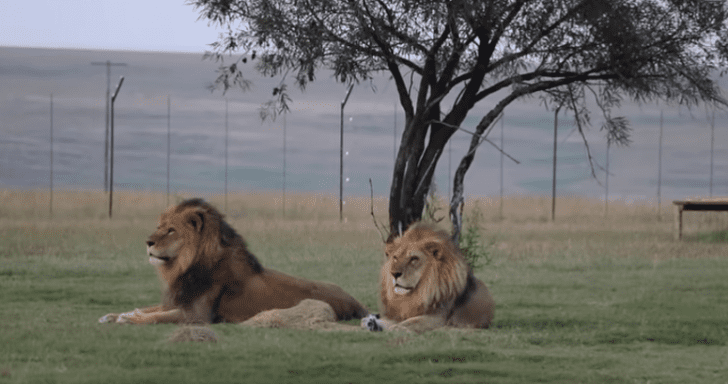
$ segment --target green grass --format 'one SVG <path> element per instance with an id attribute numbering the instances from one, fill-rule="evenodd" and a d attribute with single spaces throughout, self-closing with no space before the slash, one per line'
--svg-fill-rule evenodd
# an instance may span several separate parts
<path id="1" fill-rule="evenodd" d="M 219 339 L 218 343 L 170 344 L 165 341 L 176 327 L 171 325 L 137 326 L 96 323 L 99 316 L 158 302 L 160 285 L 144 253 L 144 241 L 153 228 L 161 205 L 152 203 L 113 220 L 98 217 L 94 207 L 83 207 L 90 217 L 74 213 L 49 220 L 41 214 L 15 214 L 12 206 L 4 206 L 0 218 L 0 346 L 0 383 L 126 383 L 153 382 L 388 383 L 728 383 L 728 259 L 721 239 L 701 240 L 699 232 L 681 243 L 673 240 L 669 221 L 650 220 L 632 211 L 604 220 L 590 213 L 553 223 L 542 222 L 539 215 L 487 222 L 481 236 L 491 242 L 492 262 L 476 273 L 489 286 L 497 302 L 495 324 L 488 330 L 440 330 L 419 335 L 380 333 L 245 328 L 232 324 L 212 325 Z M 381 241 L 368 216 L 368 205 L 340 226 L 337 211 L 317 210 L 302 203 L 295 216 L 284 219 L 272 210 L 249 213 L 230 219 L 265 266 L 301 276 L 335 283 L 376 311 L 378 270 L 381 260 Z"/>
<path id="2" fill-rule="evenodd" d="M 728 242 L 728 231 L 723 230 L 721 231 L 714 231 L 705 233 L 701 233 L 695 236 L 696 240 L 704 242 L 713 243 L 724 243 Z"/>

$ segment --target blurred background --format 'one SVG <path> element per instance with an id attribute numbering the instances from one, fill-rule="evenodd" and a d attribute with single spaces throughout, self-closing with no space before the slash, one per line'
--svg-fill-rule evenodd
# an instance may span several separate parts
<path id="1" fill-rule="evenodd" d="M 259 77 L 250 65 L 247 76 L 254 82 L 251 90 L 210 91 L 207 87 L 216 79 L 216 62 L 202 59 L 208 44 L 216 40 L 218 30 L 197 19 L 195 8 L 176 1 L 107 3 L 76 1 L 63 4 L 43 1 L 14 2 L 0 1 L 0 170 L 0 187 L 14 189 L 48 189 L 50 178 L 51 93 L 53 98 L 53 185 L 60 189 L 104 190 L 106 66 L 91 64 L 109 61 L 121 65 L 111 66 L 111 93 L 122 76 L 126 77 L 115 104 L 115 190 L 165 191 L 167 184 L 167 134 L 171 160 L 169 181 L 171 192 L 223 193 L 225 184 L 226 108 L 227 102 L 227 189 L 237 192 L 282 190 L 284 182 L 284 142 L 285 138 L 285 189 L 291 191 L 338 195 L 340 106 L 347 88 L 323 72 L 303 92 L 288 84 L 293 99 L 290 115 L 262 123 L 257 110 L 280 80 Z M 595 165 L 596 180 L 593 176 L 584 143 L 570 116 L 560 113 L 558 131 L 557 194 L 601 199 L 656 202 L 658 190 L 663 200 L 728 195 L 725 114 L 700 106 L 691 110 L 672 105 L 626 103 L 612 114 L 629 118 L 633 131 L 630 147 L 610 147 L 608 192 L 606 183 L 607 145 L 598 108 L 592 109 L 592 126 L 585 133 Z M 482 145 L 465 180 L 465 195 L 476 196 L 551 194 L 554 117 L 536 98 L 512 104 L 487 137 L 521 163 L 512 162 L 487 142 Z M 394 86 L 386 75 L 355 86 L 346 106 L 344 116 L 344 196 L 367 196 L 371 177 L 375 195 L 388 196 L 395 151 L 405 118 L 396 100 Z M 456 134 L 436 169 L 436 190 L 441 197 L 448 197 L 452 176 L 471 138 L 462 130 Z M 462 128 L 472 130 L 491 105 L 487 99 L 472 111 Z M 661 113 L 662 117 L 662 156 L 659 164 Z"/>

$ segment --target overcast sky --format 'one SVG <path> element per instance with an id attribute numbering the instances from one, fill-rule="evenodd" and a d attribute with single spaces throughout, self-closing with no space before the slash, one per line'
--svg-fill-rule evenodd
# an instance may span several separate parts
<path id="1" fill-rule="evenodd" d="M 185 52 L 204 52 L 209 44 L 216 40 L 219 32 L 204 20 L 197 20 L 198 14 L 194 7 L 185 4 L 184 0 L 0 0 L 0 46 L 91 49 Z"/>

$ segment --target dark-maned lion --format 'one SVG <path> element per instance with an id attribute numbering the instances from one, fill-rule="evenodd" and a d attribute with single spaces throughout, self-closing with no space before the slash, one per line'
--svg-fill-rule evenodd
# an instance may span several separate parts
<path id="1" fill-rule="evenodd" d="M 160 278 L 166 285 L 162 304 L 125 313 L 104 315 L 99 321 L 142 324 L 165 323 L 196 323 L 241 322 L 263 311 L 293 307 L 305 298 L 324 301 L 332 307 L 339 320 L 363 317 L 368 313 L 367 309 L 336 285 L 299 278 L 264 268 L 248 249 L 244 240 L 234 229 L 223 220 L 223 215 L 202 199 L 189 199 L 169 208 L 161 214 L 158 227 L 146 242 L 150 263 L 156 266 Z"/>
<path id="2" fill-rule="evenodd" d="M 461 253 L 446 233 L 423 224 L 414 224 L 401 236 L 389 241 L 386 245 L 386 260 L 381 269 L 380 280 L 380 293 L 381 309 L 385 319 L 380 319 L 372 314 L 362 320 L 362 326 L 371 330 L 398 330 L 413 331 L 418 333 L 445 326 L 476 328 L 488 328 L 494 316 L 495 303 L 484 283 L 475 277 Z"/>

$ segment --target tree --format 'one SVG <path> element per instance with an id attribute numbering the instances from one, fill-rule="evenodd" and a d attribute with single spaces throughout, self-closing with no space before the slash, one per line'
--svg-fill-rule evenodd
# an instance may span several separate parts
<path id="1" fill-rule="evenodd" d="M 629 120 L 610 114 L 625 99 L 638 102 L 658 100 L 692 106 L 700 102 L 726 105 L 714 78 L 727 62 L 726 4 L 713 0 L 442 0 L 192 0 L 202 17 L 227 29 L 208 55 L 222 62 L 217 83 L 227 89 L 233 85 L 248 86 L 239 66 L 250 58 L 262 75 L 282 76 L 281 85 L 272 90 L 274 97 L 262 111 L 263 118 L 287 111 L 286 77 L 290 74 L 302 89 L 323 69 L 332 70 L 338 81 L 345 83 L 365 81 L 377 72 L 388 72 L 395 84 L 406 121 L 393 173 L 389 205 L 390 231 L 395 236 L 421 217 L 436 166 L 446 144 L 476 104 L 486 102 L 493 108 L 481 118 L 472 135 L 468 153 L 462 158 L 455 173 L 450 208 L 454 240 L 458 239 L 461 223 L 464 179 L 476 152 L 495 120 L 513 101 L 530 96 L 540 97 L 546 109 L 564 108 L 573 114 L 589 154 L 583 130 L 591 121 L 587 101 L 595 100 L 606 122 L 601 128 L 614 144 L 629 143 Z M 224 59 L 230 53 L 237 54 L 232 63 Z"/>

